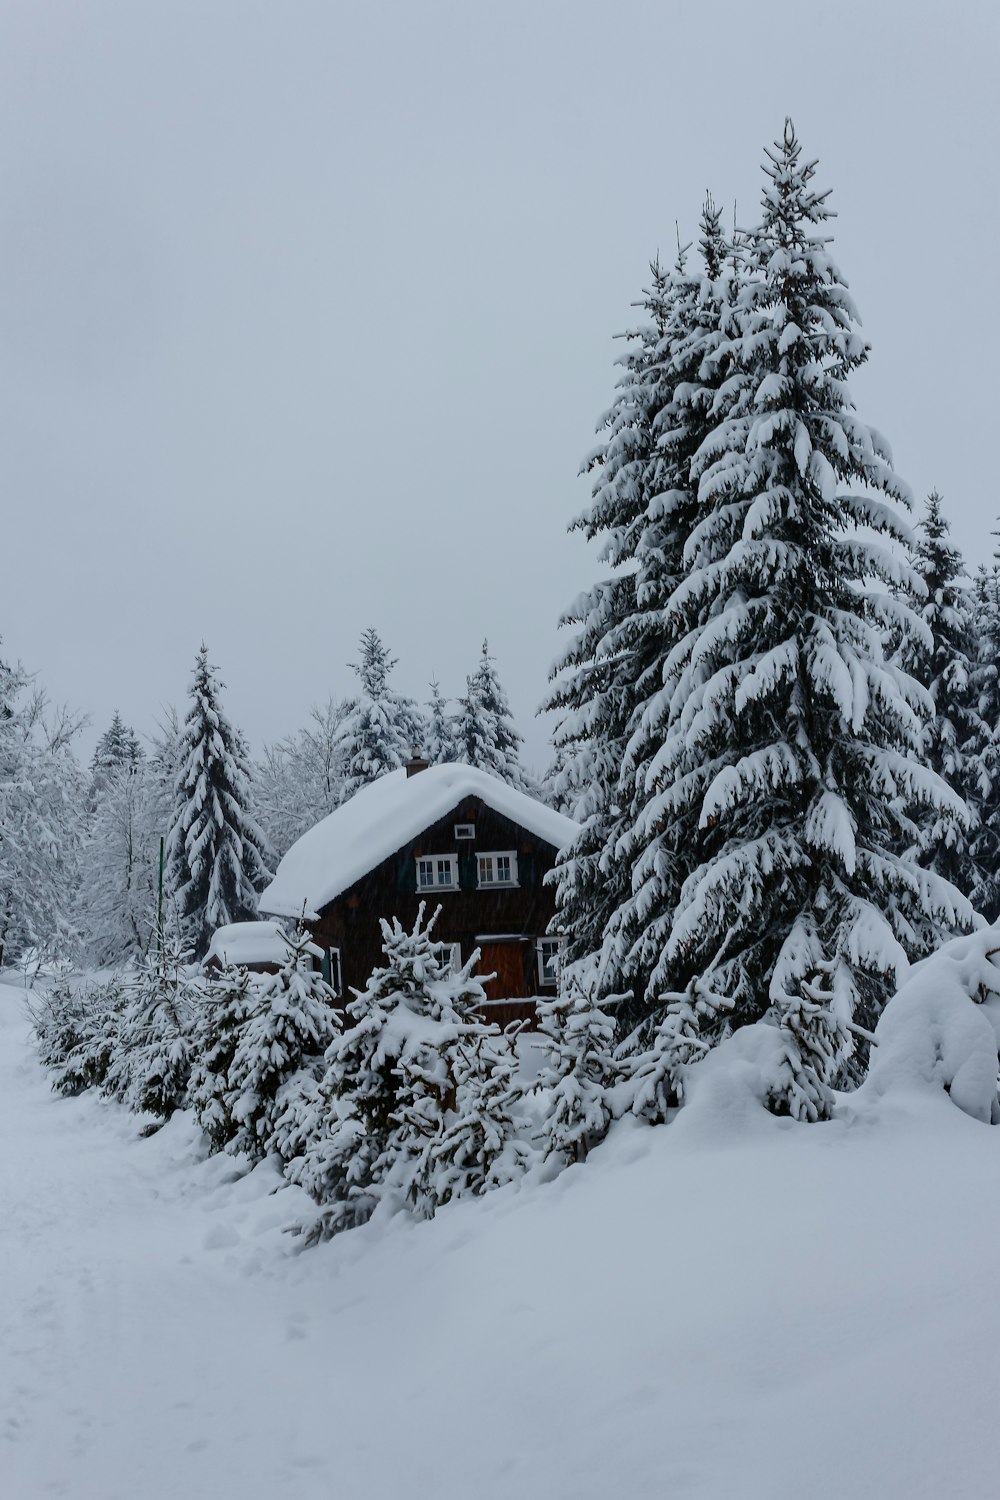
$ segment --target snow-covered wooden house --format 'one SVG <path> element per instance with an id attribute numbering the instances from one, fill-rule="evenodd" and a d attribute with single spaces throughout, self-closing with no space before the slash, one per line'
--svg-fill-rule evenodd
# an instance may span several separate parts
<path id="1" fill-rule="evenodd" d="M 555 994 L 559 941 L 547 932 L 554 913 L 554 893 L 544 880 L 559 851 L 576 835 L 578 825 L 539 801 L 479 769 L 455 764 L 429 766 L 415 762 L 370 784 L 300 838 L 280 862 L 275 878 L 260 897 L 260 910 L 276 917 L 307 919 L 314 940 L 322 950 L 324 968 L 338 994 L 349 998 L 351 988 L 364 988 L 373 969 L 382 962 L 380 918 L 397 918 L 410 928 L 423 901 L 428 915 L 441 906 L 434 937 L 449 950 L 452 963 L 464 963 L 476 947 L 481 950 L 479 973 L 497 975 L 486 986 L 492 1018 L 505 1025 L 511 1019 L 534 1016 L 535 996 Z"/>

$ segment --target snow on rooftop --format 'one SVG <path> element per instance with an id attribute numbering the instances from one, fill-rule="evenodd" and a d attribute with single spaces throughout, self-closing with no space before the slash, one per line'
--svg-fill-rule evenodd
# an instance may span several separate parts
<path id="1" fill-rule="evenodd" d="M 263 920 L 233 923 L 218 928 L 213 935 L 206 957 L 206 962 L 213 958 L 224 966 L 235 967 L 264 963 L 282 965 L 287 961 L 290 952 L 280 922 Z M 306 949 L 315 957 L 322 957 L 322 951 L 311 942 Z"/>
<path id="2" fill-rule="evenodd" d="M 283 856 L 273 881 L 260 896 L 260 909 L 281 916 L 299 916 L 304 908 L 313 915 L 434 823 L 438 822 L 472 796 L 557 850 L 566 846 L 579 832 L 577 823 L 480 769 L 460 764 L 435 765 L 408 778 L 404 769 L 383 776 L 363 789 L 301 837 Z"/>

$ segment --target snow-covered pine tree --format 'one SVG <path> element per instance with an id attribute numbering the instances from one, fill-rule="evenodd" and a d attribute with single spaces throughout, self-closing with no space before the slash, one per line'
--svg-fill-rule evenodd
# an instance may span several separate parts
<path id="1" fill-rule="evenodd" d="M 125 982 L 124 1006 L 116 1032 L 115 1054 L 103 1083 L 104 1092 L 127 1103 L 131 1109 L 167 1119 L 187 1102 L 194 1039 L 201 999 L 201 985 L 191 963 L 191 952 L 180 937 L 167 932 L 162 939 L 159 952 L 154 951 L 130 973 Z"/>
<path id="2" fill-rule="evenodd" d="M 549 675 L 554 684 L 543 707 L 561 715 L 554 742 L 566 768 L 555 792 L 571 795 L 581 830 L 575 841 L 560 853 L 555 872 L 557 920 L 566 937 L 566 961 L 570 966 L 602 951 L 609 922 L 629 891 L 631 871 L 615 854 L 627 820 L 618 795 L 618 780 L 635 704 L 635 681 L 641 670 L 626 635 L 637 610 L 634 556 L 638 523 L 645 510 L 655 450 L 653 423 L 664 402 L 658 363 L 670 318 L 674 283 L 656 260 L 651 264 L 652 283 L 641 304 L 648 319 L 629 334 L 615 401 L 597 427 L 603 438 L 580 469 L 594 476 L 591 503 L 568 528 L 601 545 L 600 558 L 612 571 L 576 600 L 560 619 L 560 626 L 574 630 L 573 640 L 557 659 Z"/>
<path id="3" fill-rule="evenodd" d="M 144 758 L 143 749 L 133 729 L 122 720 L 120 713 L 116 708 L 110 726 L 99 739 L 91 761 L 91 792 L 92 798 L 99 794 L 108 777 L 124 769 L 136 769 Z"/>
<path id="4" fill-rule="evenodd" d="M 87 961 L 95 968 L 113 967 L 129 959 L 145 957 L 154 936 L 159 845 L 159 829 L 153 821 L 152 792 L 155 774 L 144 764 L 129 765 L 125 763 L 104 772 L 80 856 L 80 886 L 74 911 Z"/>
<path id="5" fill-rule="evenodd" d="M 903 664 L 929 693 L 935 709 L 922 734 L 922 754 L 928 765 L 944 779 L 969 807 L 974 823 L 968 832 L 951 817 L 921 829 L 920 861 L 947 878 L 968 897 L 979 883 L 972 851 L 976 836 L 978 789 L 978 752 L 984 741 L 984 726 L 978 711 L 976 684 L 976 647 L 971 597 L 959 582 L 965 571 L 960 551 L 949 542 L 949 528 L 939 493 L 929 495 L 921 528 L 924 534 L 916 548 L 916 569 L 926 589 L 912 604 L 930 634 L 930 643 L 908 635 L 902 645 Z"/>
<path id="6" fill-rule="evenodd" d="M 388 680 L 395 663 L 374 627 L 363 631 L 360 644 L 361 660 L 351 668 L 359 678 L 360 690 L 350 701 L 339 732 L 338 747 L 344 774 L 342 796 L 345 801 L 362 787 L 389 772 L 399 769 L 423 743 L 426 727 L 416 703 L 393 689 Z"/>
<path id="7" fill-rule="evenodd" d="M 1000 567 L 996 560 L 990 569 L 981 564 L 977 570 L 973 591 L 972 608 L 974 635 L 976 643 L 975 706 L 980 725 L 979 742 L 975 749 L 973 768 L 978 826 L 973 837 L 972 852 L 977 878 L 971 897 L 974 905 L 991 923 L 1000 918 Z"/>
<path id="8" fill-rule="evenodd" d="M 76 1096 L 88 1088 L 102 1086 L 116 1052 L 118 1025 L 124 1002 L 124 994 L 119 976 L 114 974 L 102 982 L 81 983 L 66 976 L 57 978 L 52 984 L 29 998 L 28 1007 L 41 1062 L 52 1071 L 52 1089 L 67 1096 Z"/>
<path id="9" fill-rule="evenodd" d="M 206 951 L 212 934 L 218 926 L 253 918 L 257 911 L 257 894 L 270 878 L 265 838 L 252 812 L 249 768 L 240 735 L 224 714 L 217 669 L 209 663 L 205 645 L 198 652 L 190 690 L 191 704 L 185 719 L 174 786 L 174 803 L 166 845 L 168 880 L 172 899 L 185 932 L 199 957 Z"/>
<path id="10" fill-rule="evenodd" d="M 539 1031 L 547 1045 L 547 1059 L 537 1078 L 536 1088 L 544 1103 L 545 1113 L 542 1125 L 543 1156 L 564 1166 L 584 1159 L 592 1147 L 602 1140 L 613 1118 L 610 1092 L 619 1079 L 621 1070 L 612 1052 L 616 1021 L 597 1003 L 594 988 L 571 975 L 563 993 L 538 1007 Z"/>
<path id="11" fill-rule="evenodd" d="M 37 954 L 65 956 L 73 951 L 78 940 L 71 913 L 79 879 L 78 866 L 85 784 L 73 751 L 73 742 L 82 722 L 63 709 L 50 716 L 44 690 L 30 689 L 31 679 L 20 666 L 13 668 L 0 659 L 0 967 L 32 950 Z"/>
<path id="12" fill-rule="evenodd" d="M 475 672 L 466 679 L 466 693 L 460 701 L 455 730 L 458 760 L 481 769 L 519 788 L 524 784 L 519 759 L 519 749 L 523 739 L 515 728 L 508 700 L 497 673 L 494 659 L 489 655 L 488 642 L 484 640 L 479 664 Z"/>
<path id="13" fill-rule="evenodd" d="M 103 1089 L 110 1069 L 119 1051 L 119 1030 L 128 999 L 128 993 L 120 973 L 112 973 L 106 978 L 80 986 L 76 995 L 82 1009 L 78 1044 L 54 1071 L 53 1088 L 62 1093 L 72 1095 L 92 1087 Z"/>
<path id="14" fill-rule="evenodd" d="M 484 1028 L 472 1018 L 471 1008 L 485 997 L 472 972 L 478 953 L 456 974 L 444 965 L 433 939 L 434 916 L 425 924 L 422 902 L 412 931 L 405 930 L 397 919 L 381 922 L 386 965 L 375 970 L 365 991 L 356 993 L 346 1008 L 351 1024 L 329 1049 L 321 1093 L 326 1102 L 322 1129 L 309 1140 L 301 1157 L 289 1166 L 289 1176 L 315 1197 L 324 1210 L 307 1232 L 311 1241 L 366 1222 L 385 1195 L 420 1212 L 433 1211 L 429 1198 L 434 1186 L 424 1170 L 430 1147 L 439 1136 L 456 1094 L 452 1060 L 458 1047 L 471 1045 Z"/>
<path id="15" fill-rule="evenodd" d="M 848 291 L 827 250 L 825 196 L 810 186 L 814 173 L 789 123 L 765 165 L 764 216 L 748 250 L 748 278 L 737 299 L 739 330 L 719 351 L 734 367 L 719 396 L 720 423 L 695 460 L 702 516 L 685 549 L 691 571 L 668 605 L 686 623 L 666 738 L 655 764 L 663 796 L 644 813 L 638 835 L 651 843 L 668 819 L 698 819 L 700 864 L 686 880 L 647 993 L 680 992 L 713 964 L 712 987 L 732 1000 L 736 1024 L 760 1019 L 770 1007 L 796 1043 L 804 1068 L 774 1106 L 807 1115 L 822 1111 L 833 1069 L 846 1063 L 851 1023 L 874 1024 L 904 956 L 915 957 L 974 920 L 970 905 L 946 880 L 899 855 L 929 816 L 966 821 L 963 802 L 921 762 L 921 735 L 931 704 L 917 682 L 884 658 L 881 633 L 888 623 L 926 640 L 927 630 L 891 589 L 922 587 L 904 556 L 911 537 L 893 502 L 909 505 L 909 492 L 893 472 L 886 442 L 857 419 L 845 380 L 868 357 Z M 889 538 L 889 546 L 868 538 L 872 530 Z"/>
<path id="16" fill-rule="evenodd" d="M 278 973 L 256 979 L 252 1007 L 239 1029 L 232 1061 L 228 1070 L 229 1088 L 224 1105 L 236 1128 L 224 1145 L 231 1153 L 242 1152 L 254 1160 L 264 1159 L 275 1146 L 275 1128 L 287 1105 L 281 1090 L 299 1072 L 320 1074 L 326 1050 L 340 1034 L 341 1022 L 334 993 L 313 964 L 308 951 L 309 935 L 300 924 L 298 931 L 286 939 L 290 953 Z"/>
<path id="17" fill-rule="evenodd" d="M 628 870 L 631 879 L 607 926 L 603 963 L 618 988 L 631 988 L 632 996 L 617 1013 L 620 1029 L 627 1035 L 649 1012 L 647 993 L 650 978 L 669 934 L 683 882 L 697 864 L 698 820 L 693 808 L 685 816 L 664 806 L 659 759 L 666 734 L 684 638 L 691 625 L 671 604 L 692 569 L 687 546 L 703 514 L 693 467 L 695 456 L 715 427 L 719 405 L 725 402 L 734 359 L 726 347 L 735 327 L 735 304 L 741 288 L 741 260 L 721 231 L 721 214 L 709 194 L 700 219 L 702 274 L 687 277 L 683 253 L 678 257 L 658 366 L 660 404 L 653 422 L 655 450 L 647 481 L 648 503 L 635 523 L 636 613 L 624 632 L 639 668 L 632 697 L 629 738 L 621 759 L 617 796 L 623 825 L 612 854 L 604 856 Z"/>
<path id="18" fill-rule="evenodd" d="M 487 1087 L 487 1078 L 478 1079 L 479 1094 L 469 1075 L 480 1063 L 488 1069 L 490 1060 L 478 1047 L 492 1033 L 495 1046 L 498 1033 L 478 1020 L 477 1012 L 487 998 L 475 971 L 480 956 L 477 948 L 460 971 L 442 966 L 438 977 L 426 976 L 426 1017 L 430 1025 L 415 1025 L 398 1058 L 395 1071 L 398 1080 L 395 1110 L 381 1166 L 381 1201 L 391 1198 L 419 1218 L 429 1218 L 462 1187 L 461 1174 L 455 1171 L 456 1157 L 444 1144 L 464 1105 L 469 1120 L 475 1114 L 472 1136 L 492 1134 L 484 1153 L 484 1163 L 494 1148 L 498 1156 L 506 1146 L 500 1094 L 495 1091 L 489 1102 L 482 1096 Z M 464 1184 L 475 1192 L 485 1186 L 485 1171 L 479 1187 L 474 1176 Z"/>
<path id="19" fill-rule="evenodd" d="M 656 939 L 656 917 L 668 923 L 691 853 L 689 832 L 670 819 L 651 842 L 638 846 L 632 836 L 637 817 L 658 791 L 654 762 L 662 737 L 665 690 L 679 623 L 666 606 L 687 569 L 684 548 L 699 512 L 690 461 L 711 426 L 715 392 L 727 370 L 717 354 L 731 306 L 735 273 L 724 274 L 728 249 L 715 205 L 707 198 L 701 218 L 702 275 L 689 274 L 683 248 L 669 276 L 654 261 L 652 286 L 642 303 L 651 321 L 631 335 L 635 345 L 624 357 L 618 399 L 601 423 L 608 435 L 584 467 L 596 474 L 591 507 L 573 524 L 592 540 L 603 539 L 602 556 L 616 571 L 578 602 L 561 623 L 577 625 L 578 637 L 553 670 L 559 680 L 547 706 L 566 712 L 556 742 L 570 758 L 566 778 L 584 789 L 574 812 L 584 820 L 580 836 L 560 857 L 556 873 L 558 921 L 567 934 L 567 963 L 572 965 L 600 953 L 599 988 L 605 996 L 633 985 L 637 1003 L 623 1005 L 618 1021 L 628 1030 L 640 1012 L 645 977 L 652 965 L 647 949 Z M 633 901 L 633 873 L 641 859 L 642 896 Z"/>
<path id="20" fill-rule="evenodd" d="M 515 1038 L 524 1023 L 515 1023 L 505 1033 L 486 1028 L 470 1045 L 459 1045 L 454 1051 L 455 1115 L 429 1147 L 426 1176 L 432 1184 L 435 1208 L 462 1196 L 479 1195 L 494 1188 L 504 1186 L 522 1175 L 531 1163 L 531 1150 L 518 1109 L 524 1091 L 519 1079 Z"/>
<path id="21" fill-rule="evenodd" d="M 427 705 L 427 729 L 424 750 L 431 765 L 454 762 L 458 754 L 454 720 L 447 708 L 447 703 L 442 694 L 437 679 L 430 682 L 431 696 Z"/>
<path id="22" fill-rule="evenodd" d="M 720 1016 L 733 1007 L 729 998 L 711 991 L 711 982 L 701 978 L 692 981 L 684 995 L 657 997 L 664 1008 L 646 1049 L 625 1057 L 623 1068 L 628 1080 L 629 1109 L 639 1118 L 653 1124 L 666 1122 L 670 1111 L 684 1103 L 686 1090 L 686 1070 L 704 1057 L 711 1048 L 711 1036 L 717 1029 Z"/>
<path id="23" fill-rule="evenodd" d="M 231 1083 L 231 1071 L 241 1037 L 259 1002 L 255 980 L 245 968 L 226 968 L 207 980 L 194 1038 L 194 1053 L 189 1084 L 189 1101 L 214 1153 L 224 1150 L 237 1133 L 238 1125 L 232 1114 L 233 1105 L 240 1096 Z"/>

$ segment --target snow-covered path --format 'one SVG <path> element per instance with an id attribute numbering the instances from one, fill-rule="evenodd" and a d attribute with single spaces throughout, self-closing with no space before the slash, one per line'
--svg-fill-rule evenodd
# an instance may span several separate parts
<path id="1" fill-rule="evenodd" d="M 141 1141 L 135 1117 L 93 1098 L 55 1099 L 28 1046 L 17 992 L 0 988 L 0 1490 L 6 1500 L 62 1495 L 78 1500 L 384 1500 L 718 1499 L 974 1500 L 1000 1492 L 995 1433 L 998 1406 L 1000 1133 L 965 1118 L 945 1100 L 884 1121 L 803 1128 L 756 1121 L 622 1132 L 587 1165 L 541 1191 L 502 1194 L 444 1212 L 434 1224 L 357 1232 L 316 1251 L 294 1256 L 280 1226 L 295 1216 L 296 1198 L 263 1169 L 236 1182 L 230 1161 L 195 1162 L 196 1142 L 186 1118 Z"/>

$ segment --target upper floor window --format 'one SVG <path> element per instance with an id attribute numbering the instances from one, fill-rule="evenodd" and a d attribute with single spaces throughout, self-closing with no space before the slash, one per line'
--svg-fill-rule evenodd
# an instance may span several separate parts
<path id="1" fill-rule="evenodd" d="M 454 825 L 454 836 L 456 840 L 470 840 L 475 838 L 475 827 L 474 823 L 458 823 Z"/>
<path id="2" fill-rule="evenodd" d="M 458 868 L 457 855 L 434 855 L 416 857 L 416 882 L 418 891 L 452 889 L 459 889 Z"/>
<path id="3" fill-rule="evenodd" d="M 477 855 L 478 877 L 478 888 L 513 886 L 518 885 L 517 870 L 517 857 L 514 851 L 482 853 Z"/>

